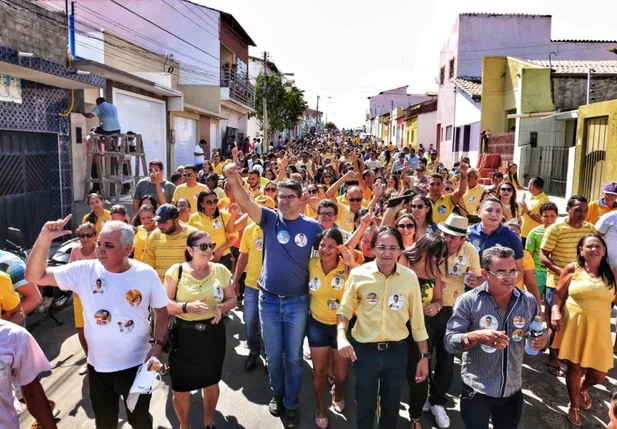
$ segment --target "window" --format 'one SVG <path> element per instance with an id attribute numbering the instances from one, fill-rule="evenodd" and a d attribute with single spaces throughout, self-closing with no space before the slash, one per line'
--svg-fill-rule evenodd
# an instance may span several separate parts
<path id="1" fill-rule="evenodd" d="M 445 78 L 445 66 L 441 67 L 440 71 L 439 84 L 442 85 L 444 84 Z"/>
<path id="2" fill-rule="evenodd" d="M 455 60 L 453 57 L 450 61 L 449 66 L 449 79 L 454 78 L 455 74 L 454 67 L 455 69 Z"/>
<path id="3" fill-rule="evenodd" d="M 445 131 L 446 137 L 445 135 L 445 140 L 451 140 L 452 138 L 452 131 L 453 127 L 450 125 L 451 126 L 447 126 Z"/>

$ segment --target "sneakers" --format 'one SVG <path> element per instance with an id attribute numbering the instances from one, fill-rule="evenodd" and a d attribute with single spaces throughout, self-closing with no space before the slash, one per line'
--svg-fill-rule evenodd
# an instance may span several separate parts
<path id="1" fill-rule="evenodd" d="M 280 417 L 283 413 L 284 411 L 284 407 L 282 401 L 282 396 L 280 395 L 276 395 L 274 396 L 273 396 L 270 402 L 268 407 L 270 414 L 276 417 Z"/>
<path id="2" fill-rule="evenodd" d="M 441 405 L 431 405 L 430 407 L 431 411 L 434 416 L 437 425 L 440 429 L 444 429 L 449 428 L 450 424 L 450 420 L 446 412 L 444 407 Z"/>
<path id="3" fill-rule="evenodd" d="M 283 422 L 285 427 L 288 428 L 295 428 L 299 425 L 299 421 L 298 417 L 297 410 L 293 409 L 286 409 L 283 418 Z"/>
<path id="4" fill-rule="evenodd" d="M 422 408 L 423 412 L 427 412 L 431 410 L 431 405 L 428 399 L 427 399 Z"/>

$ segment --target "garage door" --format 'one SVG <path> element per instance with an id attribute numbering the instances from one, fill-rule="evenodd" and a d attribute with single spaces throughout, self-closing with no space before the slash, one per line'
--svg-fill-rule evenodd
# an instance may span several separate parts
<path id="1" fill-rule="evenodd" d="M 194 157 L 193 155 L 195 147 L 197 144 L 197 121 L 192 119 L 176 116 L 174 120 L 175 139 L 174 150 L 175 159 L 173 168 L 181 165 L 194 164 Z"/>
<path id="2" fill-rule="evenodd" d="M 113 88 L 113 103 L 117 108 L 122 130 L 125 133 L 131 131 L 142 135 L 143 139 L 147 162 L 153 159 L 158 159 L 162 161 L 164 165 L 167 165 L 166 111 L 166 106 L 164 101 L 140 95 L 127 91 Z"/>

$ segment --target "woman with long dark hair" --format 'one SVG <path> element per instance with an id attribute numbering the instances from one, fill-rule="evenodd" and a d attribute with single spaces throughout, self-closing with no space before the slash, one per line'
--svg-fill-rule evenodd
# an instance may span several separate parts
<path id="1" fill-rule="evenodd" d="M 509 182 L 504 181 L 498 185 L 496 189 L 497 195 L 501 202 L 504 209 L 503 214 L 506 223 L 513 218 L 518 220 L 519 224 L 521 223 L 521 215 L 518 204 L 517 199 L 516 189 L 514 185 Z"/>
<path id="2" fill-rule="evenodd" d="M 576 426 L 583 426 L 580 409 L 588 410 L 592 409 L 592 400 L 589 392 L 589 388 L 602 382 L 613 365 L 612 343 L 610 318 L 612 305 L 617 303 L 616 286 L 615 281 L 617 273 L 609 264 L 607 258 L 607 246 L 604 240 L 597 235 L 589 235 L 581 238 L 577 246 L 577 262 L 567 265 L 560 276 L 556 291 L 553 297 L 551 324 L 556 333 L 552 347 L 559 350 L 558 359 L 567 361 L 566 383 L 570 399 L 568 418 L 569 422 Z"/>
<path id="3" fill-rule="evenodd" d="M 136 227 L 135 233 L 134 244 L 133 257 L 135 260 L 142 261 L 143 257 L 143 252 L 146 246 L 147 239 L 149 235 L 156 227 L 156 223 L 153 219 L 156 212 L 152 206 L 148 204 L 143 204 L 139 209 L 136 215 L 140 220 L 140 225 Z"/>
<path id="4" fill-rule="evenodd" d="M 508 166 L 508 168 L 507 172 L 504 176 L 504 182 L 507 182 L 512 184 L 515 188 L 516 189 L 521 190 L 525 190 L 525 188 L 524 187 L 520 185 L 518 178 L 518 166 L 513 163 Z"/>
<path id="5" fill-rule="evenodd" d="M 95 225 L 95 230 L 97 234 L 101 231 L 104 222 L 111 220 L 111 213 L 104 208 L 104 202 L 103 198 L 100 194 L 96 193 L 90 193 L 86 199 L 86 202 L 89 207 L 91 211 L 83 217 L 82 224 L 88 222 Z"/>
<path id="6" fill-rule="evenodd" d="M 138 207 L 140 208 L 144 205 L 148 205 L 152 207 L 155 213 L 158 208 L 159 204 L 156 198 L 155 198 L 150 195 L 144 195 L 139 201 Z M 142 224 L 138 213 L 135 213 L 131 224 L 135 227 L 137 227 Z"/>
<path id="7" fill-rule="evenodd" d="M 401 234 L 403 239 L 403 243 L 406 249 L 410 248 L 413 244 L 415 240 L 416 233 L 417 227 L 415 220 L 411 214 L 403 214 L 396 220 L 395 225 L 397 229 Z"/>
<path id="8" fill-rule="evenodd" d="M 432 218 L 433 212 L 432 204 L 429 198 L 422 195 L 416 195 L 411 202 L 411 213 L 416 222 L 416 229 L 415 240 L 417 241 L 428 233 L 433 233 L 438 231 L 437 227 Z"/>

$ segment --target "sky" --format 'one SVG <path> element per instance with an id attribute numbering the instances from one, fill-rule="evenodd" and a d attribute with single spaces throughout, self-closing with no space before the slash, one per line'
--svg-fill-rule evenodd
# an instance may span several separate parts
<path id="1" fill-rule="evenodd" d="M 258 46 L 250 48 L 250 55 L 261 57 L 266 50 L 282 73 L 295 73 L 296 85 L 305 91 L 305 97 L 310 107 L 315 109 L 318 94 L 320 98 L 319 109 L 339 127 L 362 127 L 369 104 L 367 97 L 388 89 L 408 85 L 408 93 L 421 93 L 437 90 L 436 79 L 439 73 L 439 54 L 455 22 L 457 14 L 466 12 L 547 14 L 552 15 L 552 39 L 594 39 L 617 40 L 614 17 L 617 12 L 617 0 L 596 0 L 591 8 L 572 1 L 542 0 L 521 0 L 514 2 L 475 0 L 463 2 L 456 0 L 394 0 L 379 2 L 340 0 L 314 0 L 309 3 L 279 0 L 197 0 L 196 2 L 233 14 Z"/>

